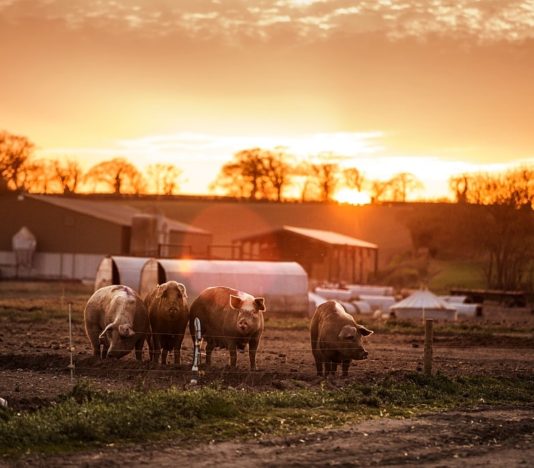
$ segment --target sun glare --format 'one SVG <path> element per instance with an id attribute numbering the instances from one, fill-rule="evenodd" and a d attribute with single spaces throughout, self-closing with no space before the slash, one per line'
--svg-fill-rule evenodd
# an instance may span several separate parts
<path id="1" fill-rule="evenodd" d="M 355 190 L 345 188 L 340 190 L 335 194 L 334 199 L 340 203 L 345 203 L 355 205 L 362 205 L 369 204 L 371 201 L 370 195 L 366 192 L 359 192 Z"/>

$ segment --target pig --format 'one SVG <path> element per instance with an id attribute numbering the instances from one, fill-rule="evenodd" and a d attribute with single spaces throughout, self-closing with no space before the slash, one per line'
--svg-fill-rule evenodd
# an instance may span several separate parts
<path id="1" fill-rule="evenodd" d="M 122 285 L 111 285 L 99 289 L 91 296 L 86 305 L 84 312 L 85 329 L 92 346 L 94 355 L 103 358 L 120 358 L 131 352 L 134 347 L 136 360 L 142 360 L 142 350 L 150 328 L 147 308 L 138 295 L 129 287 Z"/>
<path id="2" fill-rule="evenodd" d="M 265 302 L 263 297 L 255 297 L 247 293 L 227 287 L 218 286 L 205 289 L 192 303 L 190 311 L 190 328 L 191 336 L 194 336 L 194 320 L 198 317 L 201 323 L 202 336 L 206 343 L 206 365 L 210 367 L 213 348 L 228 348 L 230 358 L 229 366 L 234 369 L 237 364 L 237 349 L 244 351 L 246 345 L 249 345 L 250 370 L 256 370 L 256 354 L 264 328 L 264 321 L 263 314 L 266 310 Z"/>
<path id="3" fill-rule="evenodd" d="M 149 341 L 150 357 L 151 360 L 157 362 L 161 353 L 161 363 L 165 365 L 167 360 L 167 354 L 174 349 L 174 364 L 180 364 L 180 354 L 182 342 L 189 318 L 189 310 L 186 289 L 184 285 L 175 281 L 169 281 L 155 287 L 145 298 L 145 303 L 148 310 L 151 332 Z"/>
<path id="4" fill-rule="evenodd" d="M 374 332 L 362 326 L 357 324 L 352 316 L 345 311 L 342 305 L 335 301 L 330 300 L 317 307 L 312 318 L 310 329 L 312 352 L 315 360 L 318 376 L 323 376 L 323 364 L 326 378 L 331 373 L 335 375 L 338 363 L 342 363 L 342 376 L 347 377 L 351 360 L 362 360 L 367 358 L 368 352 L 364 349 L 361 338 L 370 335 Z"/>

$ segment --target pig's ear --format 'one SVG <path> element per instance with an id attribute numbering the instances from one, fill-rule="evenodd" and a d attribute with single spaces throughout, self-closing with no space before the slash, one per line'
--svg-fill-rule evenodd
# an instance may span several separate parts
<path id="1" fill-rule="evenodd" d="M 258 297 L 254 299 L 254 303 L 256 310 L 261 311 L 265 311 L 266 309 L 264 299 L 263 297 Z"/>
<path id="2" fill-rule="evenodd" d="M 185 285 L 181 284 L 183 283 L 178 283 L 178 289 L 179 289 L 181 293 L 184 298 L 187 298 L 187 294 Z"/>
<path id="3" fill-rule="evenodd" d="M 239 297 L 234 295 L 230 295 L 229 303 L 231 308 L 236 309 L 241 309 L 243 302 L 243 300 Z"/>
<path id="4" fill-rule="evenodd" d="M 361 325 L 357 325 L 357 328 L 361 335 L 363 336 L 367 336 L 373 334 L 374 332 Z"/>
<path id="5" fill-rule="evenodd" d="M 131 326 L 128 324 L 121 324 L 123 325 L 119 325 L 118 330 L 121 337 L 126 338 L 133 336 L 135 333 Z"/>

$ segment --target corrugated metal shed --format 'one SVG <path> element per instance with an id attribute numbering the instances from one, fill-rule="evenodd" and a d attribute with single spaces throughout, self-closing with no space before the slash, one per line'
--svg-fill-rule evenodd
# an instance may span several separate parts
<path id="1" fill-rule="evenodd" d="M 390 311 L 395 313 L 398 318 L 434 319 L 439 320 L 456 320 L 457 313 L 455 308 L 440 299 L 430 291 L 426 290 L 420 290 L 413 293 L 408 297 L 390 307 Z"/>
<path id="2" fill-rule="evenodd" d="M 41 201 L 66 209 L 90 216 L 116 224 L 126 226 L 131 226 L 133 217 L 142 212 L 124 204 L 109 203 L 66 197 L 43 195 L 25 194 L 25 197 L 32 198 Z M 209 232 L 171 219 L 166 217 L 163 217 L 168 227 L 171 231 L 184 232 L 200 234 L 210 234 Z"/>
<path id="3" fill-rule="evenodd" d="M 284 225 L 275 229 L 237 238 L 232 241 L 233 251 L 237 251 L 239 259 L 246 260 L 290 261 L 298 262 L 307 272 L 310 278 L 319 282 L 340 283 L 338 282 L 351 283 L 359 282 L 366 283 L 371 273 L 376 272 L 378 263 L 378 245 L 342 234 L 330 231 Z"/>
<path id="4" fill-rule="evenodd" d="M 142 267 L 151 259 L 142 257 L 111 256 L 103 258 L 97 270 L 95 281 L 95 291 L 105 286 L 116 284 L 122 284 L 130 287 L 136 291 L 140 290 L 140 282 Z"/>
<path id="5" fill-rule="evenodd" d="M 332 245 L 345 245 L 357 247 L 376 249 L 379 247 L 375 244 L 355 238 L 331 231 L 329 231 L 314 229 L 298 227 L 283 225 L 282 230 L 288 231 Z"/>
<path id="6" fill-rule="evenodd" d="M 190 260 L 150 259 L 142 268 L 139 294 L 144 297 L 156 284 L 172 280 L 183 283 L 186 287 L 191 301 L 201 293 L 205 288 L 215 286 L 226 286 L 241 290 L 256 296 L 262 296 L 266 299 L 268 310 L 274 311 L 299 313 L 306 314 L 308 309 L 308 276 L 304 269 L 295 262 L 228 261 L 216 260 Z"/>

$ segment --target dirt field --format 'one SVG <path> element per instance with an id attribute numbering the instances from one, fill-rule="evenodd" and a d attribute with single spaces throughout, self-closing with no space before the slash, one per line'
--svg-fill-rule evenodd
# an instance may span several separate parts
<path id="1" fill-rule="evenodd" d="M 93 357 L 83 328 L 82 317 L 83 306 L 90 293 L 90 288 L 79 285 L 0 283 L 0 395 L 15 409 L 36 409 L 50 404 L 72 387 L 69 372 L 67 302 L 73 302 L 73 340 L 76 379 L 83 377 L 102 389 L 165 387 L 171 385 L 185 385 L 190 381 L 191 343 L 186 339 L 183 366 L 155 366 L 134 360 L 133 355 L 118 361 L 101 361 Z M 526 409 L 501 410 L 426 416 L 412 421 L 390 421 L 383 427 L 384 422 L 370 421 L 358 426 L 338 430 L 311 437 L 274 440 L 264 445 L 253 442 L 220 444 L 216 457 L 197 465 L 244 465 L 243 460 L 271 465 L 326 464 L 334 459 L 338 464 L 403 464 L 419 460 L 438 465 L 443 458 L 456 455 L 446 466 L 461 465 L 464 452 L 481 464 L 488 464 L 494 451 L 510 450 L 509 459 L 518 464 L 523 458 L 522 454 L 531 453 L 534 413 Z M 457 325 L 458 333 L 449 327 L 436 331 L 434 354 L 434 370 L 450 376 L 467 375 L 502 375 L 531 374 L 534 370 L 534 316 L 529 309 L 505 309 L 494 306 L 485 308 L 485 317 Z M 322 380 L 317 378 L 310 349 L 306 318 L 268 317 L 258 360 L 259 372 L 248 373 L 247 355 L 238 354 L 238 372 L 224 371 L 227 355 L 224 351 L 214 352 L 214 370 L 202 375 L 201 384 L 217 380 L 229 385 L 259 390 L 318 386 Z M 407 327 L 402 333 L 393 333 L 382 323 L 362 317 L 358 320 L 377 332 L 366 341 L 370 359 L 352 365 L 348 379 L 338 378 L 327 383 L 331 387 L 342 386 L 352 381 L 372 381 L 392 372 L 416 371 L 422 368 L 423 336 L 414 328 Z M 156 458 L 162 447 L 146 452 L 142 461 L 134 449 L 124 452 L 139 464 L 143 462 L 165 466 L 195 457 L 198 449 L 169 446 L 163 450 L 170 458 Z M 459 443 L 469 439 L 477 426 L 484 426 L 486 418 L 497 430 L 493 437 L 473 442 L 476 451 Z M 112 453 L 102 455 L 98 453 L 65 459 L 65 464 L 99 464 L 112 459 Z M 432 442 L 420 445 L 429 423 L 437 428 L 430 439 L 447 441 L 442 445 Z M 363 447 L 378 447 L 383 437 L 395 443 L 371 450 Z M 500 434 L 500 423 L 511 429 L 505 435 Z M 464 433 L 461 437 L 454 435 L 459 426 Z M 370 459 L 361 458 L 366 450 Z M 287 445 L 294 446 L 294 450 L 286 451 Z M 472 333 L 467 325 L 474 325 Z"/>

